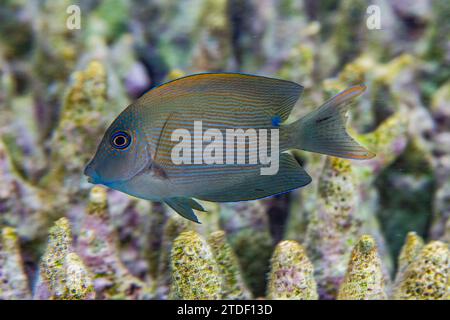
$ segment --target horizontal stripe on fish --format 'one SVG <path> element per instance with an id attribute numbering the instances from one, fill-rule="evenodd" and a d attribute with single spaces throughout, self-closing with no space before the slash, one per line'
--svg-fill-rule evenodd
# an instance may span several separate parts
<path id="1" fill-rule="evenodd" d="M 173 129 L 193 129 L 194 121 L 202 121 L 203 130 L 210 129 L 219 128 L 228 129 L 226 128 L 233 129 L 255 129 L 255 130 L 259 129 L 278 128 L 276 127 L 270 126 L 271 121 L 269 118 L 265 125 L 261 126 L 253 126 L 249 125 L 251 120 L 249 118 L 247 123 L 244 125 L 237 124 L 236 121 L 217 120 L 213 120 L 205 117 L 206 118 L 191 117 L 193 118 L 187 118 L 186 120 L 178 121 L 172 124 Z M 157 130 L 162 130 L 164 124 L 160 124 L 153 129 Z M 262 121 L 256 118 L 254 123 L 260 124 Z"/>
<path id="2" fill-rule="evenodd" d="M 234 106 L 240 108 L 246 104 L 249 104 L 257 108 L 258 113 L 273 115 L 279 115 L 283 121 L 287 118 L 303 88 L 297 84 L 287 81 L 243 75 L 211 74 L 207 75 L 199 75 L 183 78 L 152 90 L 137 101 L 137 105 L 157 107 L 165 110 L 188 111 L 194 111 L 198 110 L 199 106 L 203 106 L 207 109 L 211 110 L 215 110 L 214 103 L 228 107 Z M 190 101 L 198 101 L 199 104 L 189 105 Z M 218 107 L 216 111 L 220 111 Z"/>
<path id="3" fill-rule="evenodd" d="M 228 121 L 251 120 L 256 118 L 260 121 L 269 120 L 272 116 L 264 113 L 246 112 L 242 110 L 237 110 L 229 109 L 229 110 L 217 112 L 213 110 L 207 111 L 198 110 L 196 111 L 186 111 L 183 115 L 184 117 L 188 117 L 189 119 L 198 118 L 194 120 L 203 120 L 208 119 L 218 121 Z M 179 109 L 178 113 L 183 113 L 183 111 Z M 158 121 L 164 121 L 167 119 L 161 119 Z"/>
<path id="4" fill-rule="evenodd" d="M 181 93 L 171 99 L 165 99 L 164 104 L 181 105 L 189 105 L 189 102 L 196 102 L 205 106 L 208 103 L 215 103 L 231 105 L 236 104 L 240 105 L 259 106 L 267 106 L 267 104 L 273 103 L 273 94 L 259 94 L 252 90 L 246 91 L 240 90 L 239 94 L 235 94 L 230 91 L 211 91 L 205 94 L 189 93 Z M 284 99 L 280 99 L 279 103 L 290 103 L 296 98 L 290 98 L 288 97 Z M 181 100 L 187 103 L 185 104 L 181 104 Z"/>
<path id="5" fill-rule="evenodd" d="M 249 120 L 253 122 L 255 121 L 255 117 L 259 121 L 266 121 L 271 119 L 273 117 L 263 114 L 259 114 L 249 113 L 245 114 L 238 111 L 230 110 L 222 113 L 210 112 L 211 111 L 206 112 L 200 111 L 196 112 L 192 112 L 183 115 L 188 119 L 193 119 L 197 121 L 202 121 L 209 120 L 218 122 L 222 121 L 225 123 L 234 121 L 238 122 L 242 121 L 241 124 L 246 124 L 245 120 Z M 154 121 L 161 122 L 166 120 L 164 119 Z"/>
<path id="6" fill-rule="evenodd" d="M 234 149 L 227 151 L 226 147 L 222 153 L 223 163 L 230 162 L 227 158 L 232 156 L 233 162 L 239 164 L 244 162 L 248 163 L 251 162 L 247 159 L 258 159 L 260 155 L 259 150 L 248 150 L 248 149 L 243 152 L 239 152 Z M 188 157 L 193 164 L 194 159 L 204 159 L 205 157 L 210 156 L 210 153 L 203 150 L 190 150 L 192 151 L 188 154 L 179 155 L 179 159 Z M 166 160 L 170 160 L 170 162 L 173 162 L 173 156 L 177 156 L 179 154 L 172 154 L 172 149 L 167 150 L 163 147 L 158 147 L 158 161 Z M 219 158 L 220 153 L 217 156 L 212 154 L 212 159 L 216 159 Z M 169 164 L 169 161 L 165 162 Z"/>
<path id="7" fill-rule="evenodd" d="M 221 170 L 207 172 L 199 174 L 195 174 L 189 173 L 181 175 L 173 175 L 170 171 L 168 174 L 169 180 L 175 183 L 186 184 L 202 181 L 202 183 L 208 183 L 216 181 L 220 183 L 225 181 L 223 177 L 226 173 L 228 179 L 232 179 L 233 176 L 237 180 L 242 180 L 242 170 L 245 168 L 241 168 L 236 171 L 219 171 Z M 256 170 L 254 172 L 255 175 L 260 175 L 260 169 Z"/>
<path id="8" fill-rule="evenodd" d="M 242 174 L 242 170 L 252 171 L 253 170 L 260 172 L 260 168 L 259 165 L 256 169 L 253 167 L 251 168 L 244 166 L 235 165 L 231 167 L 216 168 L 208 167 L 203 170 L 193 170 L 186 168 L 183 170 L 177 171 L 172 168 L 166 168 L 166 171 L 169 177 L 169 178 L 173 178 L 191 176 L 204 176 L 208 175 L 233 174 Z"/>
<path id="9" fill-rule="evenodd" d="M 181 169 L 180 166 L 168 167 L 165 168 L 166 172 L 175 176 L 183 176 L 199 174 L 200 175 L 205 174 L 209 174 L 213 175 L 218 174 L 221 172 L 228 173 L 239 173 L 239 170 L 259 170 L 261 166 L 257 165 L 253 165 L 252 167 L 247 167 L 249 166 L 245 164 L 237 165 L 238 164 L 230 166 L 224 167 L 219 167 L 207 166 L 201 169 L 191 169 L 187 167 Z"/>

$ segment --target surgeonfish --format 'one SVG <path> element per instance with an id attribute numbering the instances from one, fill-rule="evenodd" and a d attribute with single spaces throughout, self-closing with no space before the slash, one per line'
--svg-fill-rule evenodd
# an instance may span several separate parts
<path id="1" fill-rule="evenodd" d="M 349 102 L 365 91 L 365 86 L 359 85 L 351 87 L 338 94 L 307 115 L 291 123 L 285 123 L 304 88 L 300 85 L 289 81 L 259 76 L 229 73 L 207 73 L 187 76 L 153 88 L 123 110 L 106 131 L 93 158 L 86 167 L 84 172 L 93 184 L 101 184 L 139 198 L 165 203 L 185 218 L 199 223 L 193 210 L 206 211 L 195 199 L 216 202 L 232 202 L 258 199 L 286 192 L 305 186 L 311 182 L 311 178 L 288 151 L 293 148 L 337 157 L 353 159 L 368 159 L 375 156 L 352 139 L 344 128 Z M 275 147 L 270 146 L 271 156 L 276 156 L 278 161 L 276 174 L 261 174 L 261 169 L 268 166 L 261 162 L 249 163 L 250 157 L 257 155 L 255 149 L 248 148 L 244 153 L 246 161 L 236 161 L 238 155 L 232 155 L 234 162 L 229 162 L 225 151 L 215 150 L 216 163 L 201 161 L 208 144 L 214 142 L 217 147 L 226 140 L 218 135 L 228 129 L 253 130 L 257 133 L 265 132 L 272 137 L 278 136 L 277 147 L 280 154 L 275 154 Z M 201 133 L 215 133 L 214 140 L 210 136 L 202 141 L 185 139 L 184 146 L 194 146 L 191 156 L 181 153 L 185 162 L 174 161 L 174 150 L 181 141 L 173 136 L 177 129 L 192 133 L 201 122 Z"/>

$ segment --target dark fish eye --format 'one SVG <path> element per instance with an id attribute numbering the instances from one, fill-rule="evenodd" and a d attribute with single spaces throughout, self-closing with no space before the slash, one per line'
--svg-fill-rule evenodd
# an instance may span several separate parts
<path id="1" fill-rule="evenodd" d="M 130 135 L 128 133 L 121 131 L 117 131 L 119 132 L 114 133 L 111 138 L 111 144 L 114 148 L 119 149 L 124 149 L 128 147 L 130 145 L 131 139 Z"/>

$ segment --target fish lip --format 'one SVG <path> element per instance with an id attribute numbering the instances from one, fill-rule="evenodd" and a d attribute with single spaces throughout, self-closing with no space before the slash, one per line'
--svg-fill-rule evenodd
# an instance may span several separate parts
<path id="1" fill-rule="evenodd" d="M 93 167 L 91 161 L 85 168 L 83 173 L 84 173 L 85 176 L 87 176 L 87 180 L 88 182 L 93 184 L 97 184 L 99 179 L 98 175 L 96 171 Z"/>
<path id="2" fill-rule="evenodd" d="M 101 184 L 108 187 L 112 187 L 114 185 L 119 185 L 123 183 L 125 183 L 133 179 L 144 172 L 148 166 L 150 159 L 149 159 L 146 164 L 142 169 L 138 171 L 133 175 L 132 176 L 125 179 L 120 179 L 108 181 L 100 181 L 100 180 L 99 176 L 95 169 L 94 170 L 90 164 L 89 163 L 86 167 L 84 171 L 84 175 L 87 176 L 87 181 L 92 184 Z"/>

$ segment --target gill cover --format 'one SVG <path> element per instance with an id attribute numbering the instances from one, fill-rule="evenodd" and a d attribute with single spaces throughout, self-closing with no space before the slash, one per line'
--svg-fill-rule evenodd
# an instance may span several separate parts
<path id="1" fill-rule="evenodd" d="M 150 155 L 148 154 L 146 141 L 141 134 L 137 119 L 135 116 L 136 111 L 130 106 L 121 113 L 106 131 L 94 157 L 87 166 L 85 170 L 85 174 L 90 177 L 92 182 L 106 185 L 131 179 L 145 168 L 148 164 L 150 160 Z"/>

